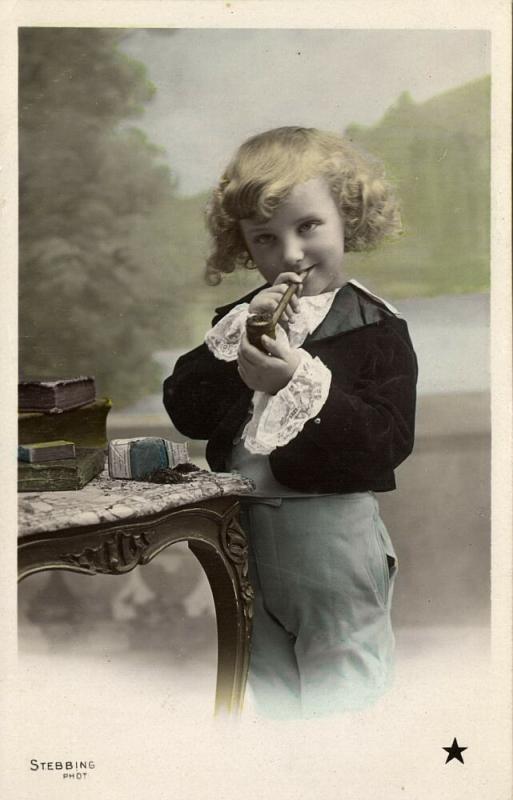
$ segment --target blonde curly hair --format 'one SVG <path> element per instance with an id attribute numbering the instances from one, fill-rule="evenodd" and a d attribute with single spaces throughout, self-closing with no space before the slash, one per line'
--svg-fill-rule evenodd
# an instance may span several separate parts
<path id="1" fill-rule="evenodd" d="M 391 186 L 385 179 L 382 163 L 339 135 L 311 128 L 295 127 L 279 127 L 252 137 L 242 144 L 225 171 L 217 187 L 213 190 L 206 212 L 207 226 L 212 238 L 212 250 L 206 264 L 206 280 L 214 285 L 220 282 L 224 274 L 231 273 L 238 267 L 255 268 L 240 228 L 240 220 L 250 218 L 260 221 L 267 221 L 296 184 L 321 176 L 326 179 L 344 222 L 344 242 L 346 251 L 359 251 L 373 248 L 386 236 L 396 235 L 402 230 L 398 203 Z"/>

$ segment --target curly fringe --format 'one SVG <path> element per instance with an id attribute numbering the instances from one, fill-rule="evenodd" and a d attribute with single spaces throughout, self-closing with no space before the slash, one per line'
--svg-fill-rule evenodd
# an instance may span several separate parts
<path id="1" fill-rule="evenodd" d="M 393 188 L 385 178 L 384 169 L 381 162 L 339 135 L 310 128 L 284 127 L 271 130 L 250 138 L 240 147 L 211 195 L 206 211 L 206 220 L 212 241 L 212 249 L 207 262 L 205 275 L 207 282 L 214 285 L 220 282 L 224 274 L 228 274 L 239 268 L 255 269 L 256 265 L 251 260 L 240 229 L 239 220 L 251 217 L 267 221 L 296 184 L 318 177 L 325 177 L 344 222 L 345 249 L 349 252 L 374 249 L 385 237 L 397 236 L 401 231 L 400 209 Z"/>

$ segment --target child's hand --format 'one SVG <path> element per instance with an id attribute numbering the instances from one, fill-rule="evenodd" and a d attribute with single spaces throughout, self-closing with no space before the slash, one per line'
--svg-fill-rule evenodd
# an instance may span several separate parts
<path id="1" fill-rule="evenodd" d="M 283 321 L 289 321 L 293 315 L 299 310 L 298 298 L 301 294 L 304 275 L 301 276 L 294 272 L 285 272 L 279 274 L 276 278 L 274 284 L 258 293 L 252 300 L 249 305 L 249 314 L 273 313 L 277 307 L 287 289 L 291 283 L 298 283 L 298 288 L 291 298 L 282 316 Z"/>
<path id="2" fill-rule="evenodd" d="M 300 362 L 300 356 L 297 350 L 291 348 L 285 335 L 277 341 L 265 335 L 262 336 L 262 342 L 267 352 L 265 353 L 250 344 L 244 332 L 241 341 L 238 357 L 238 371 L 245 384 L 254 391 L 260 391 L 273 395 L 285 387 L 292 377 Z"/>

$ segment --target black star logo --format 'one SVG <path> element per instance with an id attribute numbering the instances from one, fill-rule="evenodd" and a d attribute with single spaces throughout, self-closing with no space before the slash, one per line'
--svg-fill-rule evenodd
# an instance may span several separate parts
<path id="1" fill-rule="evenodd" d="M 458 759 L 463 765 L 464 761 L 462 756 L 462 752 L 469 748 L 465 747 L 460 747 L 457 742 L 455 737 L 451 746 L 442 748 L 448 753 L 448 755 L 445 763 L 447 763 L 453 759 Z"/>

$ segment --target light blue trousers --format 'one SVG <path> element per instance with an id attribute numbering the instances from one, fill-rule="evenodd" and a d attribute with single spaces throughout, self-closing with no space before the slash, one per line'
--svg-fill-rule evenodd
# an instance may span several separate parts
<path id="1" fill-rule="evenodd" d="M 373 702 L 388 687 L 392 675 L 394 640 L 390 617 L 390 610 L 397 560 L 388 532 L 380 518 L 377 501 L 371 492 L 277 499 L 241 498 L 241 522 L 249 541 L 249 574 L 255 593 L 252 646 L 249 680 L 259 711 L 265 715 L 280 718 L 316 717 L 332 712 L 361 708 Z"/>

